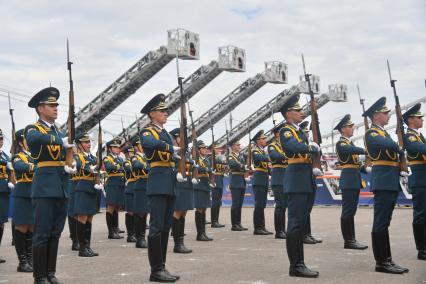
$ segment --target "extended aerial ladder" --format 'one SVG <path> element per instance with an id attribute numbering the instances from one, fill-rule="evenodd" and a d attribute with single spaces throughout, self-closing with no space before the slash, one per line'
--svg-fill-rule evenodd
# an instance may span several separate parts
<path id="1" fill-rule="evenodd" d="M 123 74 L 76 114 L 75 125 L 76 132 L 86 132 L 93 128 L 97 123 L 108 115 L 122 103 L 139 89 L 143 85 L 171 61 L 176 57 L 176 50 L 179 45 L 179 50 L 178 57 L 182 59 L 195 60 L 199 60 L 199 35 L 186 30 L 178 29 L 178 30 L 168 30 L 168 42 L 167 47 L 161 46 L 158 50 L 149 52 Z M 61 126 L 62 129 L 66 128 L 66 124 Z"/>
<path id="2" fill-rule="evenodd" d="M 330 92 L 321 94 L 320 96 L 315 98 L 316 104 L 318 109 L 322 107 L 331 101 L 334 102 L 347 102 L 347 86 L 343 84 L 332 84 L 330 85 L 329 86 L 329 91 Z M 302 112 L 305 118 L 306 117 L 310 116 L 310 105 L 311 104 L 307 103 L 302 107 Z M 272 127 L 270 130 L 265 133 L 265 134 L 268 138 L 267 139 L 268 143 L 274 138 L 273 129 Z"/>
<path id="3" fill-rule="evenodd" d="M 276 61 L 269 62 L 265 62 L 265 70 L 263 73 L 259 73 L 245 81 L 219 102 L 193 122 L 197 137 L 201 135 L 222 118 L 268 82 L 278 84 L 286 84 L 288 81 L 288 75 L 287 65 L 284 63 Z"/>
<path id="4" fill-rule="evenodd" d="M 253 113 L 237 125 L 230 130 L 227 138 L 226 134 L 216 140 L 216 147 L 220 148 L 226 146 L 228 138 L 230 142 L 231 141 L 236 141 L 240 139 L 246 135 L 255 128 L 267 119 L 272 116 L 274 112 L 277 112 L 292 95 L 300 94 L 299 86 L 295 85 L 297 86 L 293 86 L 289 89 L 284 90 L 275 97 Z"/>
<path id="5" fill-rule="evenodd" d="M 185 98 L 185 102 L 191 98 L 220 74 L 224 71 L 235 72 L 245 72 L 246 66 L 246 54 L 244 50 L 234 46 L 225 46 L 223 47 L 219 47 L 219 57 L 217 61 L 215 60 L 211 61 L 208 65 L 204 65 L 199 68 L 183 81 L 183 91 Z M 148 115 L 143 115 L 138 118 L 118 135 L 123 136 L 124 132 L 131 137 L 136 136 L 138 127 L 140 129 L 146 127 L 150 122 Z M 180 94 L 179 85 L 166 96 L 166 100 L 168 104 L 168 112 L 169 116 L 180 108 Z"/>

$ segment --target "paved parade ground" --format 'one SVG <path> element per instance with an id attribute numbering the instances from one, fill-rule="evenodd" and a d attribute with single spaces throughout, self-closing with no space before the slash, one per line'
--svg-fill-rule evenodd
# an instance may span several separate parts
<path id="1" fill-rule="evenodd" d="M 167 264 L 169 271 L 180 275 L 181 279 L 177 283 L 323 283 L 356 283 L 360 284 L 375 283 L 426 283 L 426 261 L 416 260 L 417 253 L 415 249 L 411 225 L 412 219 L 412 210 L 407 208 L 395 209 L 390 231 L 393 258 L 396 263 L 409 268 L 411 272 L 401 275 L 392 275 L 374 272 L 374 263 L 370 235 L 373 213 L 372 208 L 360 208 L 356 218 L 357 239 L 370 247 L 365 251 L 344 250 L 340 230 L 340 207 L 315 207 L 312 214 L 312 230 L 314 235 L 322 238 L 324 243 L 315 245 L 305 245 L 305 262 L 311 268 L 320 272 L 319 279 L 307 279 L 288 277 L 289 262 L 285 250 L 285 240 L 277 240 L 272 236 L 254 236 L 252 232 L 252 208 L 243 208 L 243 224 L 250 229 L 244 232 L 230 232 L 229 208 L 221 208 L 221 222 L 227 225 L 221 229 L 206 228 L 208 235 L 214 238 L 214 242 L 196 242 L 195 236 L 194 211 L 187 215 L 186 245 L 195 251 L 185 255 L 172 253 L 173 241 L 170 237 Z M 65 283 L 148 283 L 149 269 L 147 250 L 134 248 L 134 244 L 126 243 L 125 239 L 119 240 L 108 240 L 104 212 L 94 217 L 94 231 L 92 239 L 92 247 L 101 256 L 90 258 L 77 257 L 77 253 L 70 250 L 71 243 L 68 234 L 67 225 L 62 236 L 58 256 L 57 277 Z M 7 223 L 0 251 L 0 256 L 8 261 L 0 266 L 0 283 L 33 283 L 32 274 L 17 273 L 16 268 L 18 263 L 15 251 L 10 242 L 10 223 Z M 266 208 L 267 229 L 273 230 L 273 208 Z M 120 227 L 124 230 L 124 214 L 120 214 Z"/>

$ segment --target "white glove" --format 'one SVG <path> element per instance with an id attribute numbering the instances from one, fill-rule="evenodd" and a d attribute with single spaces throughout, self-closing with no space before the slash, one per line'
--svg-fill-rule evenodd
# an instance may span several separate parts
<path id="1" fill-rule="evenodd" d="M 228 177 L 230 175 L 228 173 L 224 173 L 224 177 Z"/>
<path id="2" fill-rule="evenodd" d="M 96 173 L 97 167 L 97 165 L 92 165 L 89 167 L 89 171 L 92 173 Z"/>
<path id="3" fill-rule="evenodd" d="M 104 188 L 102 184 L 95 184 L 94 187 L 96 190 L 102 191 Z"/>
<path id="4" fill-rule="evenodd" d="M 11 170 L 12 172 L 14 170 L 13 166 L 11 162 L 7 162 L 7 166 L 6 164 L 7 169 Z"/>
<path id="5" fill-rule="evenodd" d="M 199 183 L 200 182 L 196 179 L 194 178 L 193 177 L 191 181 L 193 185 L 195 185 Z"/>
<path id="6" fill-rule="evenodd" d="M 372 167 L 365 167 L 365 169 L 367 173 L 371 173 L 372 171 Z"/>
<path id="7" fill-rule="evenodd" d="M 246 182 L 250 182 L 250 177 L 248 177 L 246 178 L 245 179 Z"/>
<path id="8" fill-rule="evenodd" d="M 176 177 L 177 181 L 183 183 L 181 182 L 185 182 L 185 179 L 180 172 L 178 172 Z"/>
<path id="9" fill-rule="evenodd" d="M 181 148 L 182 147 L 177 146 L 173 146 L 173 148 L 174 152 L 178 152 Z"/>
<path id="10" fill-rule="evenodd" d="M 244 169 L 247 171 L 249 171 L 251 167 L 250 167 L 246 165 L 245 164 Z"/>
<path id="11" fill-rule="evenodd" d="M 177 153 L 173 153 L 173 157 L 178 160 L 181 160 L 181 158 Z"/>
<path id="12" fill-rule="evenodd" d="M 74 167 L 70 167 L 66 165 L 64 167 L 64 171 L 69 174 L 74 174 L 78 171 L 77 170 L 75 166 Z"/>
<path id="13" fill-rule="evenodd" d="M 316 176 L 323 176 L 324 174 L 321 169 L 317 168 L 313 168 L 313 175 Z"/>
<path id="14" fill-rule="evenodd" d="M 8 188 L 12 190 L 16 187 L 15 186 L 12 182 L 8 182 Z"/>
<path id="15" fill-rule="evenodd" d="M 407 177 L 411 175 L 410 173 L 405 171 L 401 171 L 400 174 L 400 176 L 405 177 Z"/>
<path id="16" fill-rule="evenodd" d="M 317 143 L 313 142 L 310 143 L 311 148 L 315 149 L 317 152 L 320 152 L 321 148 L 320 147 Z"/>

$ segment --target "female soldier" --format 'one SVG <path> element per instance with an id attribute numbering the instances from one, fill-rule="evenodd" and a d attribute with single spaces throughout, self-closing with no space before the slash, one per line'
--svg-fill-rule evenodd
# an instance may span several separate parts
<path id="1" fill-rule="evenodd" d="M 0 128 L 0 245 L 2 239 L 4 227 L 4 223 L 8 221 L 9 197 L 11 189 L 13 189 L 14 185 L 8 181 L 8 172 L 13 170 L 12 164 L 10 163 L 8 155 L 1 150 L 3 146 L 3 134 Z M 6 261 L 0 258 L 0 263 L 4 263 Z"/>
<path id="2" fill-rule="evenodd" d="M 183 181 L 176 184 L 177 188 L 176 192 L 177 192 L 175 207 L 173 214 L 172 232 L 175 244 L 173 252 L 178 253 L 190 253 L 193 251 L 187 248 L 184 244 L 184 240 L 185 218 L 188 210 L 194 210 L 194 194 L 193 185 L 191 179 L 191 170 L 193 163 L 193 161 L 189 159 L 189 155 L 187 155 L 186 166 L 186 176 L 187 178 Z M 181 141 L 179 137 L 180 128 L 175 128 L 170 133 L 173 137 L 178 147 L 180 145 Z"/>
<path id="3" fill-rule="evenodd" d="M 146 231 L 146 222 L 147 216 L 149 212 L 149 204 L 148 199 L 146 195 L 146 190 L 148 174 L 148 167 L 145 156 L 144 156 L 139 137 L 135 137 L 132 141 L 132 144 L 135 149 L 135 155 L 132 159 L 132 164 L 133 172 L 135 176 L 136 180 L 134 184 L 133 207 L 134 218 L 134 222 L 136 237 L 136 248 L 147 248 L 147 245 L 145 237 Z"/>
<path id="4" fill-rule="evenodd" d="M 108 239 L 120 239 L 124 237 L 119 235 L 118 224 L 118 213 L 124 202 L 124 195 L 125 185 L 123 159 L 119 156 L 120 152 L 120 147 L 121 141 L 117 139 L 114 139 L 106 143 L 109 153 L 103 160 L 104 165 L 108 178 L 106 182 L 106 201 L 107 205 L 106 220 L 108 228 Z"/>
<path id="5" fill-rule="evenodd" d="M 94 252 L 90 247 L 92 226 L 92 220 L 97 211 L 96 204 L 96 191 L 101 189 L 101 185 L 95 183 L 95 175 L 97 168 L 97 158 L 90 153 L 91 144 L 90 139 L 87 133 L 84 133 L 77 135 L 75 141 L 77 145 L 77 149 L 78 153 L 75 155 L 77 171 L 75 181 L 75 198 L 74 211 L 76 215 L 77 223 L 77 234 L 79 245 L 79 257 L 89 257 L 98 256 L 99 254 Z"/>
<path id="6" fill-rule="evenodd" d="M 126 155 L 126 159 L 124 162 L 124 167 L 126 180 L 125 197 L 124 199 L 125 203 L 125 212 L 126 210 L 125 218 L 125 222 L 127 233 L 127 242 L 131 243 L 136 242 L 135 232 L 134 227 L 133 200 L 134 196 L 134 187 L 136 180 L 132 167 L 132 158 L 133 160 L 135 149 L 130 145 L 126 145 L 121 151 Z"/>
<path id="7" fill-rule="evenodd" d="M 32 272 L 32 234 L 34 222 L 34 217 L 31 200 L 31 184 L 35 168 L 34 161 L 24 143 L 23 129 L 16 131 L 16 141 L 18 144 L 18 153 L 13 158 L 13 165 L 17 182 L 13 193 L 14 201 L 14 206 L 13 217 L 15 246 L 19 262 L 17 269 L 18 272 Z"/>
<path id="8" fill-rule="evenodd" d="M 199 177 L 200 179 L 198 183 L 194 185 L 194 203 L 196 210 L 195 215 L 195 219 L 197 231 L 197 241 L 212 241 L 213 239 L 208 237 L 205 230 L 206 218 L 206 208 L 211 207 L 210 191 L 209 178 L 209 173 L 211 173 L 210 162 L 207 156 L 207 147 L 202 140 L 198 140 L 196 147 L 198 148 L 200 156 L 198 160 L 197 166 L 199 173 Z"/>

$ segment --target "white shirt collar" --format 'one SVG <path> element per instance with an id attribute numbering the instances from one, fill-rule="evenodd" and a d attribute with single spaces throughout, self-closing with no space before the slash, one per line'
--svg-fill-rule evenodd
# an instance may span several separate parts
<path id="1" fill-rule="evenodd" d="M 49 122 L 42 120 L 42 122 L 46 124 L 49 128 L 52 126 L 54 126 L 54 122 L 53 124 Z"/>
<path id="2" fill-rule="evenodd" d="M 155 123 L 151 123 L 154 125 L 162 130 L 163 130 L 164 127 L 157 124 Z"/>

